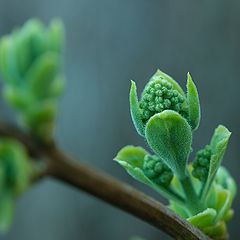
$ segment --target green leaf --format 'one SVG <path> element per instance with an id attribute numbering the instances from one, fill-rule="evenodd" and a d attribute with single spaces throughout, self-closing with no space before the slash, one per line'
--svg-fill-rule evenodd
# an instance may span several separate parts
<path id="1" fill-rule="evenodd" d="M 63 49 L 64 41 L 64 28 L 63 24 L 60 19 L 56 19 L 52 21 L 50 26 L 48 30 L 48 46 L 50 50 L 54 51 L 59 52 Z"/>
<path id="2" fill-rule="evenodd" d="M 190 74 L 191 73 L 188 73 L 187 86 L 187 97 L 189 108 L 189 115 L 188 117 L 189 123 L 194 131 L 195 130 L 198 128 L 200 121 L 201 115 L 200 108 L 200 104 L 197 89 L 194 83 Z"/>
<path id="3" fill-rule="evenodd" d="M 231 207 L 232 201 L 231 195 L 230 192 L 224 189 L 218 189 L 217 192 L 217 198 L 216 209 L 218 214 L 217 215 L 216 220 L 215 218 L 215 223 L 216 223 L 222 219 Z"/>
<path id="4" fill-rule="evenodd" d="M 114 159 L 114 160 L 118 161 L 122 161 L 126 162 L 131 165 L 131 166 L 136 167 L 142 168 L 143 166 L 144 159 L 145 155 L 149 154 L 146 150 L 141 147 L 137 147 L 130 145 L 128 146 L 126 146 L 119 151 L 117 155 Z"/>
<path id="5" fill-rule="evenodd" d="M 29 49 L 31 55 L 31 59 L 28 59 L 32 62 L 36 56 L 37 56 L 41 55 L 44 51 L 46 47 L 46 31 L 44 26 L 41 21 L 40 21 L 37 19 L 30 19 L 30 20 L 26 22 L 22 28 L 20 29 L 21 33 L 25 37 L 26 41 L 26 43 L 25 47 Z"/>
<path id="6" fill-rule="evenodd" d="M 223 221 L 227 222 L 233 218 L 234 214 L 234 210 L 233 209 L 229 209 L 225 214 L 222 219 Z"/>
<path id="7" fill-rule="evenodd" d="M 35 95 L 40 98 L 44 98 L 49 97 L 49 88 L 54 80 L 59 69 L 59 55 L 52 52 L 47 52 L 37 59 L 27 73 L 25 81 L 29 84 L 30 84 L 32 90 Z"/>
<path id="8" fill-rule="evenodd" d="M 197 227 L 201 229 L 202 228 L 210 226 L 214 223 L 214 219 L 215 219 L 217 213 L 215 209 L 211 208 L 208 208 L 202 212 L 198 213 L 198 214 L 191 217 L 187 219 L 190 223 Z"/>
<path id="9" fill-rule="evenodd" d="M 140 112 L 138 99 L 137 94 L 136 85 L 134 81 L 131 81 L 131 86 L 129 99 L 130 101 L 130 109 L 132 120 L 137 131 L 139 135 L 144 136 L 144 130 L 145 132 L 144 124 L 141 117 L 141 113 Z"/>
<path id="10" fill-rule="evenodd" d="M 3 77 L 3 80 L 9 83 L 14 81 L 11 76 L 12 72 L 11 71 L 11 66 L 10 62 L 9 57 L 10 48 L 12 47 L 12 42 L 10 37 L 6 36 L 0 40 L 0 71 Z"/>
<path id="11" fill-rule="evenodd" d="M 174 111 L 170 110 L 167 110 L 155 115 L 147 122 L 145 134 L 147 141 L 149 145 L 153 150 L 172 170 L 181 180 L 186 176 L 186 165 L 191 148 L 192 140 L 192 133 L 190 125 L 188 123 L 181 115 Z"/>
<path id="12" fill-rule="evenodd" d="M 18 89 L 20 88 L 13 86 L 15 85 L 9 85 L 7 84 L 4 88 L 3 95 L 7 102 L 18 110 L 25 110 L 30 106 L 32 106 L 34 99 L 32 95 L 32 94 L 29 93 L 28 89 L 24 88 Z"/>
<path id="13" fill-rule="evenodd" d="M 51 98 L 55 98 L 57 97 L 61 94 L 64 89 L 65 85 L 65 79 L 63 75 L 60 75 L 56 76 L 52 83 L 49 87 L 49 96 L 53 97 Z"/>
<path id="14" fill-rule="evenodd" d="M 213 238 L 214 239 L 227 239 L 227 228 L 225 222 L 221 221 L 222 222 L 219 222 L 215 225 L 214 226 L 210 226 L 206 227 L 203 229 L 202 230 L 205 234 Z"/>
<path id="15" fill-rule="evenodd" d="M 235 196 L 237 191 L 237 187 L 235 182 L 231 175 L 230 174 L 225 167 L 221 166 L 220 166 L 217 172 L 216 176 L 216 180 L 217 184 L 220 184 L 223 188 L 228 190 L 229 191 L 230 191 L 231 196 L 232 200 Z"/>
<path id="16" fill-rule="evenodd" d="M 223 157 L 228 144 L 229 139 L 231 135 L 231 132 L 225 127 L 221 125 L 219 125 L 215 130 L 214 134 L 211 140 L 210 146 L 212 151 L 212 156 L 211 156 L 209 169 L 208 176 L 206 182 L 203 186 L 201 197 L 202 201 L 206 197 L 208 193 L 212 183 L 220 166 Z"/>
<path id="17" fill-rule="evenodd" d="M 2 194 L 0 198 L 0 232 L 3 233 L 4 233 L 9 230 L 10 227 L 13 219 L 14 209 L 14 200 L 11 194 L 5 193 L 6 194 Z"/>
<path id="18" fill-rule="evenodd" d="M 180 205 L 174 201 L 170 201 L 170 205 L 168 206 L 169 208 L 170 209 L 176 213 L 183 218 L 186 219 L 189 217 L 189 212 L 187 208 L 183 205 Z"/>
<path id="19" fill-rule="evenodd" d="M 123 167 L 127 170 L 127 171 L 132 177 L 141 182 L 146 184 L 151 185 L 151 181 L 145 176 L 142 170 L 144 161 L 144 157 L 149 153 L 142 148 L 140 147 L 130 146 L 130 145 L 121 149 L 117 155 L 114 159 L 116 161 Z"/>

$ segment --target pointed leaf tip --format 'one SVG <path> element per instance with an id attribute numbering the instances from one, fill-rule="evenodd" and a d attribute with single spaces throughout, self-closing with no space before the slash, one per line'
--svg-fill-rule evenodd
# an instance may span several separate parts
<path id="1" fill-rule="evenodd" d="M 138 147 L 130 145 L 123 147 L 118 153 L 114 160 L 120 162 L 118 161 L 122 161 L 126 162 L 134 167 L 142 167 L 143 165 L 143 161 L 146 154 L 148 154 L 148 152 L 144 149 L 142 147 Z"/>
<path id="2" fill-rule="evenodd" d="M 137 94 L 137 90 L 135 82 L 132 79 L 131 81 L 131 85 L 129 98 L 130 104 L 130 109 L 132 120 L 136 129 L 139 134 L 139 135 L 144 136 L 144 124 L 141 117 L 141 113 L 140 112 L 138 99 Z"/>
<path id="3" fill-rule="evenodd" d="M 196 130 L 198 127 L 200 122 L 201 114 L 200 107 L 200 103 L 198 93 L 196 86 L 193 81 L 191 76 L 189 72 L 187 74 L 187 97 L 189 108 L 189 114 L 188 119 L 191 126 L 193 130 Z"/>

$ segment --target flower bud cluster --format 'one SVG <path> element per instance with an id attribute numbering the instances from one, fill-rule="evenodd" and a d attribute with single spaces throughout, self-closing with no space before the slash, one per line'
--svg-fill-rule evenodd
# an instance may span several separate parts
<path id="1" fill-rule="evenodd" d="M 146 176 L 155 183 L 162 186 L 167 187 L 169 186 L 173 177 L 173 174 L 170 168 L 165 164 L 155 155 L 146 155 L 144 159 L 143 171 Z"/>
<path id="2" fill-rule="evenodd" d="M 192 175 L 196 178 L 203 182 L 207 179 L 210 164 L 211 154 L 211 147 L 208 145 L 206 145 L 205 148 L 197 152 L 196 156 L 193 162 L 193 170 Z"/>
<path id="3" fill-rule="evenodd" d="M 173 110 L 180 113 L 183 111 L 183 104 L 185 100 L 184 96 L 181 95 L 178 91 L 174 89 L 172 84 L 168 81 L 163 78 L 159 78 L 149 82 L 143 92 L 142 97 L 139 103 L 140 108 L 143 121 L 148 121 L 148 119 L 152 116 L 157 113 L 159 113 L 165 110 Z"/>

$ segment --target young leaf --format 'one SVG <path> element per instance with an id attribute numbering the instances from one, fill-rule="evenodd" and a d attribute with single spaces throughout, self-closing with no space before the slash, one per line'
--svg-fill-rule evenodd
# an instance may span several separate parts
<path id="1" fill-rule="evenodd" d="M 140 111 L 139 106 L 137 94 L 136 87 L 136 85 L 134 81 L 131 81 L 131 86 L 129 99 L 130 101 L 130 109 L 132 120 L 137 131 L 139 135 L 144 136 L 144 124 L 142 120 Z"/>
<path id="2" fill-rule="evenodd" d="M 191 73 L 188 73 L 187 77 L 187 98 L 189 106 L 189 115 L 188 117 L 189 123 L 191 126 L 193 130 L 196 130 L 198 128 L 200 121 L 201 114 L 200 111 L 200 104 L 197 89 L 194 83 L 190 74 Z"/>
<path id="3" fill-rule="evenodd" d="M 31 106 L 34 100 L 34 99 L 33 95 L 28 92 L 28 89 L 24 88 L 23 88 L 20 90 L 14 86 L 12 85 L 6 85 L 4 88 L 3 94 L 7 102 L 13 106 L 18 110 L 25 110 L 30 104 Z"/>
<path id="4" fill-rule="evenodd" d="M 234 180 L 225 167 L 221 166 L 220 166 L 217 172 L 216 176 L 216 180 L 217 184 L 220 184 L 225 189 L 229 191 L 232 199 L 235 197 L 237 191 L 237 187 L 235 182 Z"/>
<path id="5" fill-rule="evenodd" d="M 212 183 L 219 168 L 226 149 L 228 144 L 229 139 L 231 135 L 231 132 L 225 127 L 221 125 L 219 125 L 215 130 L 214 134 L 211 140 L 210 146 L 212 151 L 212 156 L 211 156 L 209 169 L 208 176 L 202 190 L 201 197 L 201 199 L 205 199 L 207 195 Z"/>
<path id="6" fill-rule="evenodd" d="M 123 161 L 128 163 L 129 164 L 134 167 L 137 167 L 142 168 L 143 166 L 144 158 L 148 153 L 146 150 L 141 147 L 137 147 L 129 145 L 130 146 L 126 146 L 119 151 L 117 155 L 114 159 L 115 160 L 119 162 L 119 161 Z"/>
<path id="7" fill-rule="evenodd" d="M 8 230 L 11 225 L 13 219 L 14 205 L 14 200 L 10 193 L 3 193 L 0 198 L 0 233 L 4 233 Z"/>
<path id="8" fill-rule="evenodd" d="M 156 114 L 147 122 L 145 134 L 147 141 L 149 145 L 153 150 L 172 170 L 181 180 L 186 176 L 186 165 L 189 154 L 191 150 L 192 138 L 192 133 L 190 125 L 187 122 L 181 115 L 174 111 L 170 110 L 166 110 L 158 114 Z"/>
<path id="9" fill-rule="evenodd" d="M 221 220 L 228 211 L 230 209 L 232 202 L 232 200 L 230 192 L 224 189 L 218 189 L 217 194 L 217 200 L 216 209 L 218 214 L 217 215 L 216 220 L 215 218 L 215 223 L 216 223 Z"/>
<path id="10" fill-rule="evenodd" d="M 216 224 L 216 225 L 205 227 L 202 231 L 209 236 L 214 239 L 227 239 L 227 232 L 226 223 L 223 221 L 221 221 Z"/>
<path id="11" fill-rule="evenodd" d="M 38 98 L 42 98 L 51 97 L 50 95 L 49 97 L 49 89 L 56 76 L 56 75 L 59 70 L 59 58 L 58 54 L 50 52 L 47 52 L 41 56 L 34 62 L 32 66 L 27 73 L 25 77 L 25 81 L 31 86 L 32 90 L 32 91 Z"/>
<path id="12" fill-rule="evenodd" d="M 121 149 L 117 155 L 114 159 L 116 161 L 124 168 L 125 168 L 129 175 L 130 175 L 135 179 L 149 186 L 162 195 L 168 199 L 171 199 L 181 204 L 183 204 L 184 200 L 181 196 L 176 193 L 170 188 L 166 188 L 162 186 L 158 185 L 152 181 L 144 174 L 143 169 L 144 157 L 149 153 L 142 148 L 140 147 L 131 146 L 127 146 L 122 149 Z"/>
<path id="13" fill-rule="evenodd" d="M 9 57 L 9 53 L 12 46 L 12 42 L 10 38 L 11 37 L 6 36 L 1 39 L 0 40 L 0 71 L 3 77 L 4 81 L 8 82 L 8 83 L 16 81 L 12 79 L 12 74 L 10 61 Z"/>
<path id="14" fill-rule="evenodd" d="M 201 229 L 201 228 L 210 226 L 214 223 L 214 219 L 215 219 L 217 213 L 215 209 L 211 208 L 208 208 L 202 212 L 187 219 L 190 223 L 197 227 Z"/>
<path id="15" fill-rule="evenodd" d="M 63 49 L 64 43 L 64 27 L 61 21 L 61 20 L 56 19 L 52 21 L 50 25 L 47 33 L 48 39 L 48 45 L 49 49 L 54 51 L 59 52 Z"/>

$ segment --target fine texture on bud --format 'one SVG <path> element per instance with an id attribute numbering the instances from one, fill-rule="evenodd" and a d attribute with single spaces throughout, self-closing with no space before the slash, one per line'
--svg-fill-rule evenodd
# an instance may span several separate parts
<path id="1" fill-rule="evenodd" d="M 139 103 L 140 108 L 143 121 L 148 121 L 154 114 L 159 113 L 167 109 L 176 111 L 177 112 L 184 115 L 186 112 L 184 109 L 183 104 L 185 100 L 184 96 L 181 94 L 175 89 L 173 87 L 172 83 L 168 82 L 168 81 L 161 77 L 159 77 L 159 78 L 149 82 L 143 92 L 142 97 Z"/>
<path id="2" fill-rule="evenodd" d="M 208 176 L 209 169 L 211 157 L 212 151 L 211 152 L 211 147 L 208 145 L 206 145 L 205 148 L 197 152 L 197 154 L 193 162 L 193 170 L 192 175 L 196 178 L 203 182 L 205 182 Z"/>
<path id="3" fill-rule="evenodd" d="M 173 174 L 170 168 L 160 160 L 157 156 L 153 155 L 146 155 L 144 159 L 143 171 L 144 173 L 147 177 L 158 185 L 165 186 L 163 187 L 168 187 L 170 184 L 173 177 Z"/>

